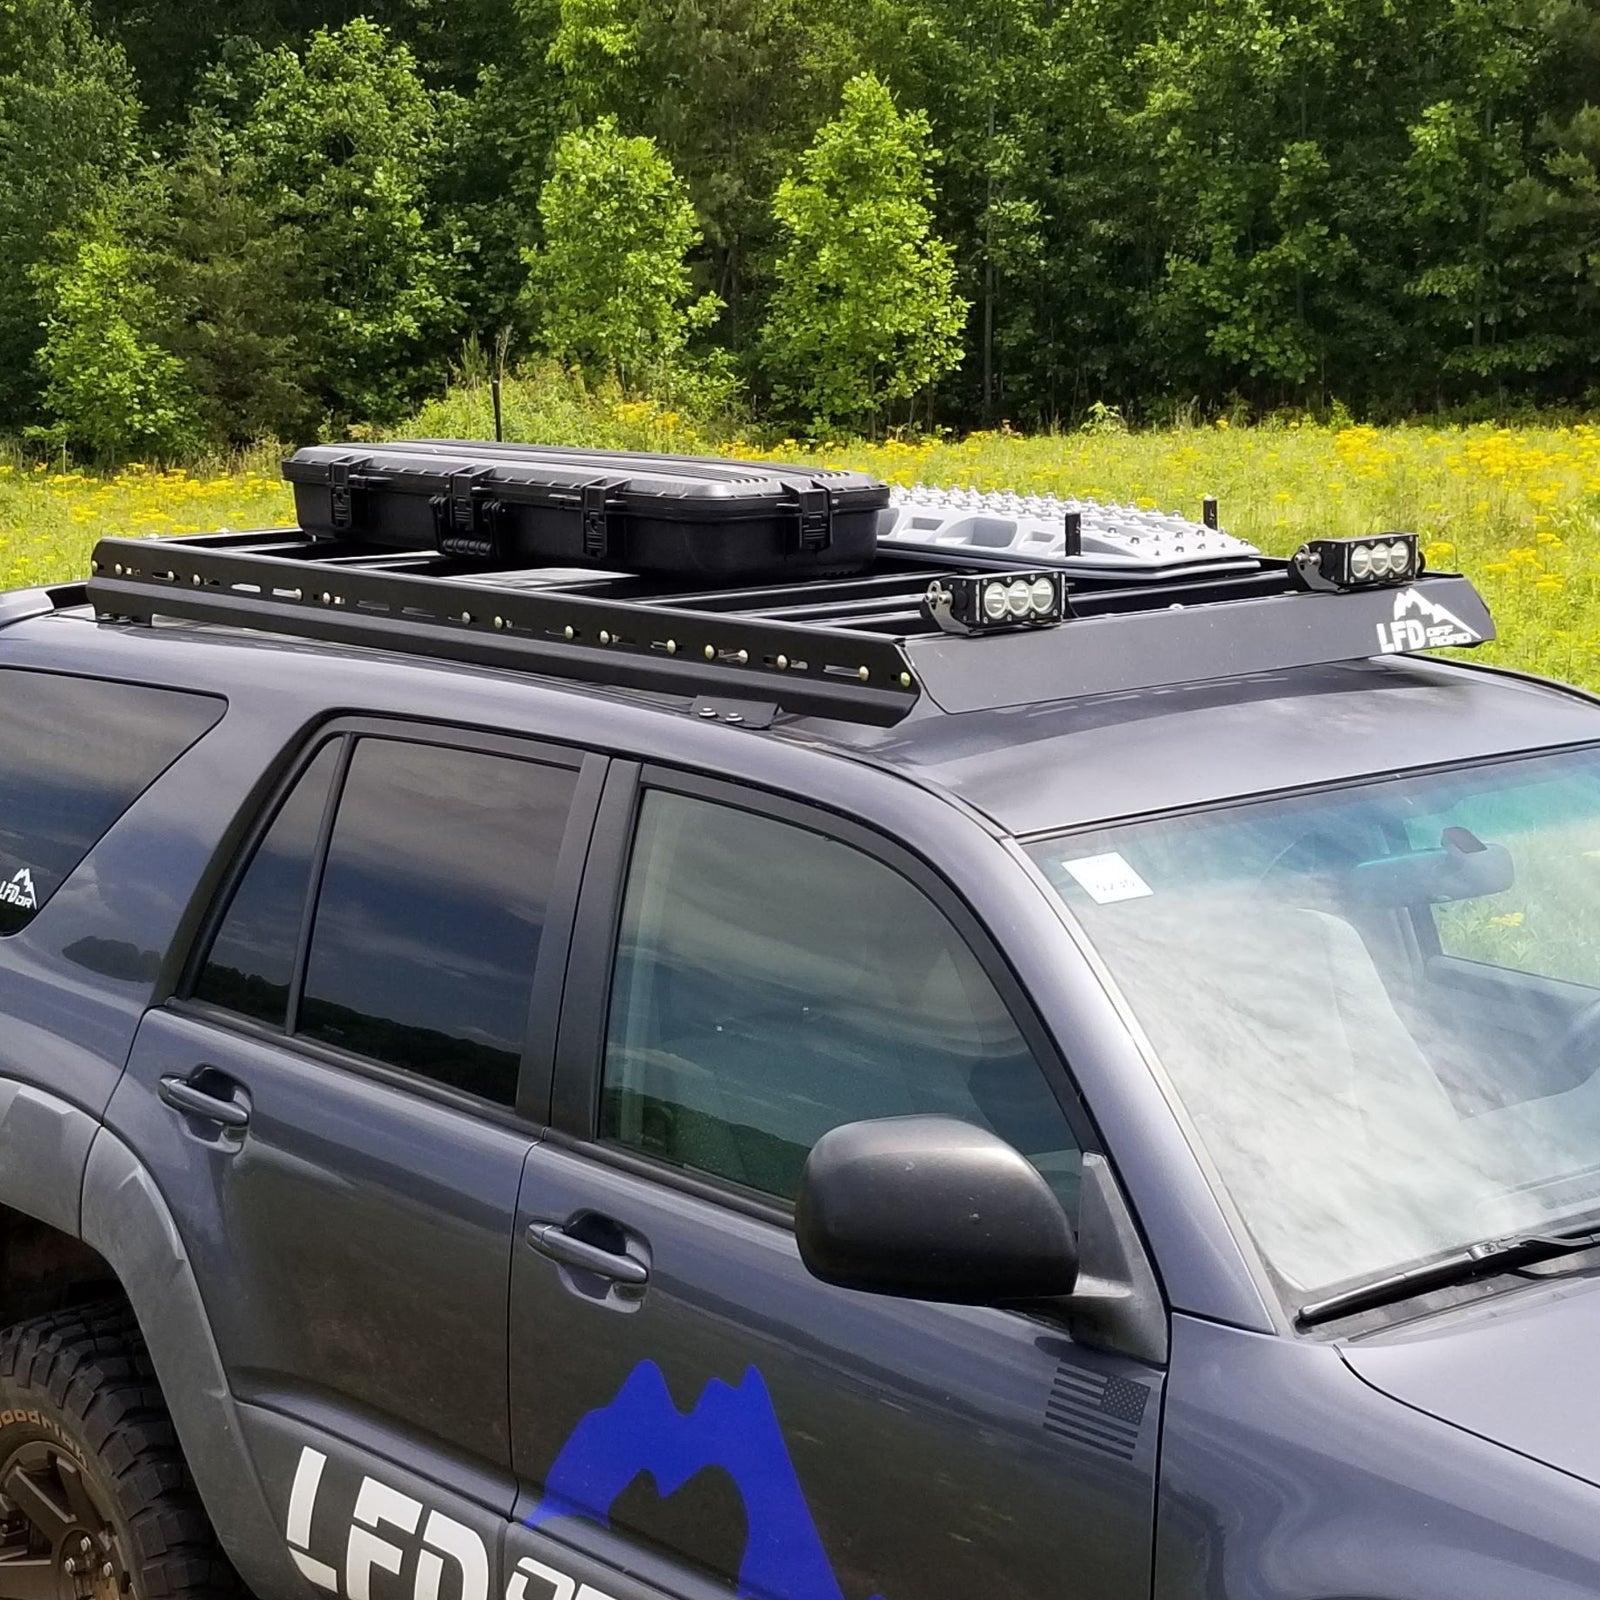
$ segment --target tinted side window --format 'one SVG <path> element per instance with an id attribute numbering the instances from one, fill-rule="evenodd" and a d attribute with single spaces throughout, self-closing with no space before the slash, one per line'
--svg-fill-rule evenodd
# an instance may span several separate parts
<path id="1" fill-rule="evenodd" d="M 316 756 L 281 805 L 234 894 L 194 988 L 195 997 L 282 1028 L 286 1023 L 289 995 L 316 850 L 340 743 L 331 740 Z"/>
<path id="2" fill-rule="evenodd" d="M 21 670 L 0 670 L 0 936 L 25 927 L 99 839 L 151 782 L 221 717 L 225 704 L 213 696 Z"/>
<path id="3" fill-rule="evenodd" d="M 630 871 L 612 997 L 602 1101 L 602 1136 L 673 1163 L 785 1198 L 795 1195 L 805 1156 L 824 1131 L 851 1120 L 915 1113 L 944 1113 L 992 1129 L 1032 1158 L 1070 1209 L 1075 1209 L 1081 1156 L 1060 1109 L 999 996 L 958 932 L 922 892 L 880 861 L 810 831 L 752 814 L 670 794 L 652 793 L 645 799 Z"/>
<path id="4" fill-rule="evenodd" d="M 513 1103 L 531 996 L 532 978 L 556 862 L 577 779 L 572 771 L 468 750 L 370 738 L 359 740 L 341 796 L 319 894 L 297 1032 L 505 1104 Z"/>

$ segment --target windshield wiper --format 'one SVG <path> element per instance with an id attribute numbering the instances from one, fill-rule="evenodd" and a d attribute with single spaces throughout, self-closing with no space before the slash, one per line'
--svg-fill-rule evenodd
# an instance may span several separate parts
<path id="1" fill-rule="evenodd" d="M 1481 1242 L 1436 1261 L 1380 1278 L 1301 1307 L 1293 1318 L 1297 1327 L 1308 1328 L 1359 1312 L 1392 1304 L 1432 1290 L 1463 1284 L 1564 1255 L 1600 1248 L 1600 1228 L 1580 1232 L 1513 1236 Z"/>

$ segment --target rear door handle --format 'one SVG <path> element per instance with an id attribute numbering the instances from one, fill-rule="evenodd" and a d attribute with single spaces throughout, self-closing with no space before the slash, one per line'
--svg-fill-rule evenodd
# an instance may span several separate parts
<path id="1" fill-rule="evenodd" d="M 588 1242 L 569 1233 L 558 1223 L 535 1223 L 529 1225 L 527 1239 L 532 1248 L 556 1262 L 598 1275 L 624 1285 L 640 1287 L 648 1283 L 649 1267 L 634 1257 Z"/>
<path id="2" fill-rule="evenodd" d="M 180 1076 L 171 1075 L 160 1078 L 158 1090 L 161 1101 L 184 1114 L 213 1122 L 230 1129 L 241 1130 L 248 1125 L 250 1118 L 249 1108 L 236 1099 L 213 1093 Z"/>

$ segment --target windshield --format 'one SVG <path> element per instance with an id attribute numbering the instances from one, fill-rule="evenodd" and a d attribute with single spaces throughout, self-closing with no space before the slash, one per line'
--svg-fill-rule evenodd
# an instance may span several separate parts
<path id="1" fill-rule="evenodd" d="M 1600 1212 L 1600 752 L 1589 750 L 1437 773 L 1051 839 L 1028 847 L 1103 957 L 1248 1230 L 1293 1304 L 1490 1238 L 1569 1227 Z"/>

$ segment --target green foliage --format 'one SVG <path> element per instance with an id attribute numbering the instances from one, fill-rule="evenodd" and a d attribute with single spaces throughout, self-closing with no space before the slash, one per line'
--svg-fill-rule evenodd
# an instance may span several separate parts
<path id="1" fill-rule="evenodd" d="M 650 139 L 620 134 L 614 118 L 606 117 L 561 139 L 539 201 L 544 244 L 524 254 L 530 271 L 524 300 L 543 346 L 557 358 L 578 363 L 595 376 L 614 374 L 624 387 L 668 388 L 688 372 L 687 350 L 690 334 L 714 321 L 720 303 L 711 294 L 695 297 L 685 257 L 700 236 L 684 185 Z"/>
<path id="2" fill-rule="evenodd" d="M 138 106 L 132 78 L 121 50 L 95 33 L 77 0 L 0 0 L 0 428 L 23 421 L 37 395 L 32 361 L 44 312 L 34 269 L 44 261 L 51 236 L 68 234 L 113 194 L 132 166 Z"/>
<path id="3" fill-rule="evenodd" d="M 444 235 L 432 210 L 429 188 L 444 157 L 442 118 L 455 101 L 424 86 L 410 52 L 368 21 L 356 20 L 335 31 L 317 30 L 302 56 L 290 49 L 246 50 L 214 69 L 206 80 L 202 138 L 216 138 L 217 159 L 242 198 L 259 211 L 266 227 L 297 235 L 295 287 L 308 321 L 302 347 L 306 382 L 321 404 L 338 418 L 391 419 L 441 375 L 441 344 L 458 337 L 455 241 Z"/>
<path id="4" fill-rule="evenodd" d="M 783 179 L 773 207 L 788 244 L 776 267 L 778 282 L 765 331 L 765 355 L 778 402 L 801 410 L 819 433 L 843 426 L 876 426 L 886 405 L 911 399 L 954 368 L 961 359 L 960 335 L 968 306 L 955 292 L 951 250 L 932 230 L 928 118 L 920 112 L 900 113 L 883 81 L 865 73 L 845 85 L 842 113 L 822 128 L 801 162 L 801 174 Z"/>
<path id="5" fill-rule="evenodd" d="M 46 380 L 44 401 L 65 442 L 82 446 L 103 459 L 134 455 L 172 457 L 196 447 L 200 431 L 181 362 L 151 337 L 164 313 L 153 286 L 142 276 L 142 259 L 106 219 L 97 219 L 62 266 L 40 276 L 45 279 L 49 309 L 38 364 Z"/>
<path id="6" fill-rule="evenodd" d="M 106 214 L 161 296 L 143 340 L 179 360 L 211 443 L 395 419 L 439 385 L 461 342 L 521 332 L 511 360 L 544 350 L 703 402 L 729 390 L 728 373 L 769 377 L 776 410 L 830 428 L 903 423 L 1078 423 L 1097 401 L 1139 423 L 1157 415 L 1292 409 L 1391 416 L 1425 406 L 1487 416 L 1518 405 L 1600 402 L 1600 0 L 764 0 L 364 0 L 360 9 L 307 0 L 0 0 L 0 432 L 41 421 L 45 289 L 86 238 L 87 219 Z M 820 127 L 863 73 L 883 80 L 921 148 L 916 182 L 899 186 L 897 158 L 847 171 L 846 145 L 895 140 L 883 106 Z M 598 160 L 610 127 L 618 248 L 576 217 L 573 136 Z M 924 215 L 928 245 L 908 279 L 904 246 Z M 653 174 L 628 140 L 645 140 L 674 181 Z"/>
<path id="7" fill-rule="evenodd" d="M 528 363 L 505 377 L 502 388 L 504 432 L 508 439 L 574 447 L 682 454 L 737 452 L 748 447 L 721 415 L 627 395 L 613 376 L 589 382 L 580 371 L 546 360 Z M 405 426 L 404 435 L 421 438 L 485 438 L 493 436 L 492 398 L 486 380 L 462 372 L 442 395 L 426 403 Z"/>
<path id="8" fill-rule="evenodd" d="M 307 357 L 313 332 L 303 230 L 276 217 L 249 192 L 241 165 L 224 161 L 222 134 L 207 118 L 193 125 L 181 157 L 162 175 L 147 217 L 146 246 L 165 297 L 159 336 L 164 347 L 182 362 L 208 444 L 230 447 L 261 439 L 295 440 L 313 435 L 321 411 Z"/>

